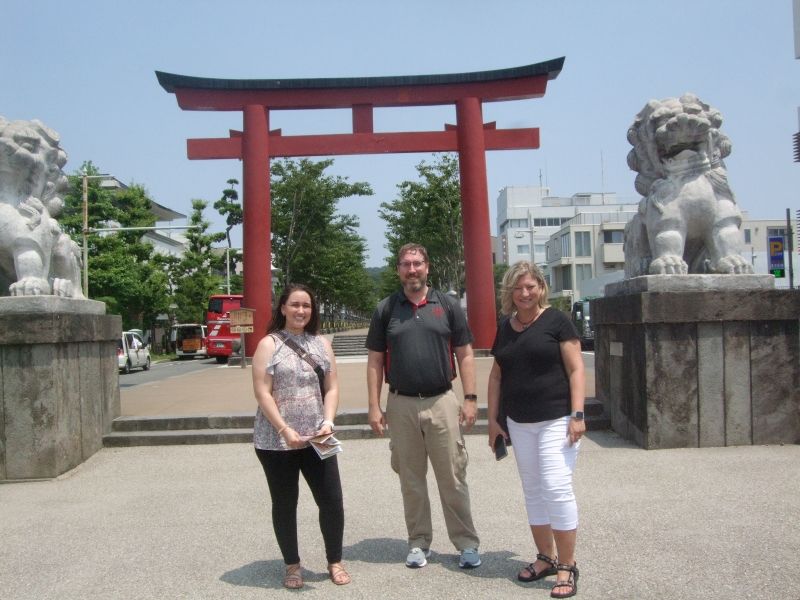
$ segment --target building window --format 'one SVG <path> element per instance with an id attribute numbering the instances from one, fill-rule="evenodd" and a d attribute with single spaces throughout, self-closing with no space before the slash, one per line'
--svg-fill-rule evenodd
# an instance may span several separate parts
<path id="1" fill-rule="evenodd" d="M 744 243 L 747 244 L 751 244 L 751 230 L 749 229 L 745 229 L 744 232 Z"/>
<path id="2" fill-rule="evenodd" d="M 767 230 L 767 236 L 770 237 L 770 236 L 774 237 L 781 236 L 785 237 L 786 232 L 785 228 L 780 228 L 768 227 Z"/>
<path id="3" fill-rule="evenodd" d="M 561 257 L 567 257 L 571 256 L 570 237 L 569 233 L 561 235 Z"/>
<path id="4" fill-rule="evenodd" d="M 530 245 L 528 244 L 520 244 L 522 245 L 517 245 L 517 254 L 522 254 L 529 255 L 530 253 Z"/>
<path id="5" fill-rule="evenodd" d="M 522 219 L 508 219 L 508 228 L 528 228 L 528 218 Z"/>
<path id="6" fill-rule="evenodd" d="M 587 280 L 592 278 L 592 266 L 588 264 L 580 264 L 576 266 L 576 282 L 580 283 L 582 281 Z"/>
<path id="7" fill-rule="evenodd" d="M 590 232 L 579 232 L 575 232 L 575 243 L 576 249 L 575 256 L 580 257 L 587 257 L 591 256 L 590 237 Z"/>
<path id="8" fill-rule="evenodd" d="M 567 266 L 560 269 L 561 283 L 560 290 L 572 290 L 571 270 L 571 266 Z"/>
<path id="9" fill-rule="evenodd" d="M 624 231 L 620 230 L 603 230 L 603 243 L 624 243 Z"/>

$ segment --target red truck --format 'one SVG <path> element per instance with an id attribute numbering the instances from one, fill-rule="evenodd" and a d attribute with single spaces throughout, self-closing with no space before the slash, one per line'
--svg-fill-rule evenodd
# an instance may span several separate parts
<path id="1" fill-rule="evenodd" d="M 240 335 L 230 333 L 230 311 L 241 308 L 243 296 L 234 294 L 228 295 L 210 295 L 206 316 L 207 332 L 207 352 L 209 357 L 214 357 L 218 363 L 227 363 L 232 351 L 232 341 L 240 339 Z"/>

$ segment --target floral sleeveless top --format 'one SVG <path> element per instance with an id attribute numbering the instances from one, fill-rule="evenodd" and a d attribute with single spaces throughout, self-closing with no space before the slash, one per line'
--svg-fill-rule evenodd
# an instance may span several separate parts
<path id="1" fill-rule="evenodd" d="M 318 430 L 324 417 L 322 406 L 322 396 L 317 375 L 311 366 L 277 336 L 273 335 L 276 348 L 265 370 L 272 376 L 272 395 L 277 405 L 279 412 L 287 424 L 301 435 L 309 435 Z M 254 444 L 256 448 L 266 450 L 291 450 L 259 408 L 256 415 L 254 429 Z M 282 331 L 299 346 L 307 351 L 314 362 L 321 366 L 326 375 L 331 367 L 321 336 L 306 334 L 296 335 Z"/>

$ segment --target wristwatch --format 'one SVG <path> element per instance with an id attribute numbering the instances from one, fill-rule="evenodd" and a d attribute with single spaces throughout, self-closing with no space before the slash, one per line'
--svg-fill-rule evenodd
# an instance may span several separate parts
<path id="1" fill-rule="evenodd" d="M 477 398 L 477 394 L 464 394 L 464 399 L 467 400 L 477 401 L 478 397 Z"/>
<path id="2" fill-rule="evenodd" d="M 570 416 L 574 419 L 580 421 L 584 420 L 584 412 L 582 411 L 573 411 Z"/>

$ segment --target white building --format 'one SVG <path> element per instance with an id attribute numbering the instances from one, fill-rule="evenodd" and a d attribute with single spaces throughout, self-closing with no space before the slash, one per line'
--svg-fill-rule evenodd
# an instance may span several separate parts
<path id="1" fill-rule="evenodd" d="M 603 295 L 605 284 L 624 279 L 624 227 L 638 211 L 638 203 L 618 203 L 614 193 L 577 193 L 570 197 L 551 196 L 549 188 L 536 186 L 510 186 L 502 189 L 497 199 L 497 232 L 494 262 L 508 264 L 527 259 L 543 268 L 551 289 L 551 298 L 566 297 L 571 301 Z M 745 212 L 742 228 L 744 243 L 742 255 L 750 261 L 756 274 L 769 274 L 769 237 L 784 236 L 784 247 L 788 248 L 785 220 L 750 220 Z M 788 267 L 786 263 L 786 277 L 775 279 L 776 288 L 789 288 Z M 800 271 L 800 265 L 795 265 L 795 272 Z"/>
<path id="2" fill-rule="evenodd" d="M 164 255 L 179 257 L 183 256 L 187 240 L 180 230 L 165 229 L 172 225 L 176 219 L 185 219 L 186 215 L 169 208 L 151 200 L 151 212 L 156 220 L 156 227 L 166 227 L 160 231 L 148 231 L 143 234 L 142 241 L 149 243 L 154 247 L 155 252 Z M 116 191 L 126 189 L 129 187 L 112 175 L 104 175 L 100 181 L 100 188 Z"/>
<path id="3" fill-rule="evenodd" d="M 636 212 L 636 205 L 619 205 L 623 210 L 605 213 L 581 213 L 566 223 L 550 237 L 546 245 L 551 298 L 566 297 L 571 301 L 603 295 L 605 284 L 624 279 L 624 259 L 623 246 L 625 225 Z M 785 220 L 750 220 L 745 213 L 741 229 L 744 241 L 741 255 L 750 261 L 756 274 L 769 274 L 769 237 L 783 237 L 784 247 L 788 248 Z M 786 262 L 786 277 L 775 279 L 775 288 L 789 288 L 788 263 Z M 788 251 L 784 257 L 788 262 Z"/>
<path id="4" fill-rule="evenodd" d="M 745 213 L 741 229 L 743 233 L 744 241 L 742 255 L 750 261 L 756 274 L 769 274 L 769 237 L 783 237 L 785 274 L 784 278 L 775 278 L 775 288 L 789 288 L 789 240 L 787 236 L 787 224 L 785 220 L 776 219 L 766 220 L 750 220 Z M 795 283 L 798 279 L 797 253 L 795 252 L 793 268 Z"/>
<path id="5" fill-rule="evenodd" d="M 567 297 L 571 302 L 587 297 L 602 296 L 605 284 L 624 279 L 624 258 L 623 247 L 625 226 L 637 212 L 637 205 L 633 204 L 615 205 L 615 209 L 603 212 L 580 213 L 552 234 L 546 245 L 546 254 L 552 298 Z"/>
<path id="6" fill-rule="evenodd" d="M 519 260 L 528 260 L 543 267 L 547 266 L 546 244 L 551 235 L 559 230 L 562 225 L 580 213 L 616 211 L 618 206 L 615 193 L 579 193 L 569 197 L 550 196 L 550 188 L 535 186 L 510 186 L 502 189 L 497 199 L 497 244 L 495 250 L 496 262 L 510 265 Z"/>

